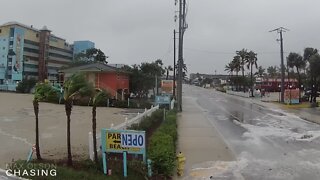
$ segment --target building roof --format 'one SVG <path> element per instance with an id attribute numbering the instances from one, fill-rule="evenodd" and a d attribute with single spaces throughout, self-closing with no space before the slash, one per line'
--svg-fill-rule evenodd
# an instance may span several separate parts
<path id="1" fill-rule="evenodd" d="M 68 73 L 83 72 L 118 72 L 125 73 L 127 74 L 128 72 L 123 71 L 120 69 L 110 66 L 106 64 L 97 62 L 98 63 L 91 63 L 77 66 L 68 68 L 60 69 L 59 72 L 65 72 L 63 73 L 70 72 Z"/>
<path id="2" fill-rule="evenodd" d="M 12 22 L 3 23 L 5 24 L 0 25 L 0 27 L 9 26 L 19 26 L 27 29 L 32 30 L 36 32 L 40 32 L 40 30 L 33 27 L 33 25 L 29 26 L 15 21 L 10 21 Z M 56 38 L 60 39 L 64 41 L 66 41 L 66 39 L 59 37 L 51 33 L 50 35 Z M 47 27 L 48 26 L 44 26 L 41 30 L 45 30 L 50 31 Z"/>
<path id="3" fill-rule="evenodd" d="M 34 31 L 39 32 L 39 30 L 35 28 L 34 29 L 32 25 L 30 26 L 14 21 L 10 21 L 12 22 L 3 23 L 5 24 L 0 25 L 0 27 L 7 26 L 14 26 L 15 25 L 26 28 L 27 29 L 33 30 Z"/>
<path id="4" fill-rule="evenodd" d="M 107 64 L 110 66 L 117 68 L 121 68 L 125 67 L 125 64 Z"/>

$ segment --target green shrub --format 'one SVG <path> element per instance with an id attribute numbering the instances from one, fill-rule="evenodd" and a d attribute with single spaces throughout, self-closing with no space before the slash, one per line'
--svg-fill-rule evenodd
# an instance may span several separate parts
<path id="1" fill-rule="evenodd" d="M 138 101 L 130 99 L 129 102 L 129 108 L 138 108 L 143 109 L 145 108 L 150 109 L 152 105 L 153 104 L 147 101 Z M 128 101 L 126 100 L 118 100 L 120 101 L 115 101 L 114 106 L 118 108 L 128 108 Z"/>
<path id="2" fill-rule="evenodd" d="M 158 121 L 162 121 L 163 119 L 163 114 L 164 116 L 163 109 L 159 109 L 157 110 L 156 111 L 152 113 L 151 118 L 154 122 Z"/>
<path id="3" fill-rule="evenodd" d="M 136 102 L 137 106 L 137 108 L 145 109 L 144 108 L 150 109 L 153 104 L 151 102 L 144 100 L 145 101 L 140 101 Z"/>
<path id="4" fill-rule="evenodd" d="M 100 94 L 98 99 L 96 101 L 96 105 L 101 107 L 105 107 L 108 106 L 108 100 L 111 96 L 112 95 L 108 92 L 104 90 L 100 92 L 102 94 Z"/>
<path id="5" fill-rule="evenodd" d="M 84 97 L 79 97 L 75 99 L 74 98 L 73 104 L 76 105 L 83 106 L 87 106 L 92 104 L 92 101 L 90 97 L 86 96 Z"/>
<path id="6" fill-rule="evenodd" d="M 167 113 L 166 119 L 163 123 L 162 125 L 159 129 L 159 131 L 160 131 L 171 136 L 173 139 L 175 144 L 177 140 L 177 129 L 176 114 L 174 114 L 175 112 L 173 113 L 169 111 L 168 115 Z"/>
<path id="7" fill-rule="evenodd" d="M 46 100 L 47 102 L 58 103 L 59 101 L 60 92 L 56 91 L 55 89 L 51 88 L 47 94 Z"/>
<path id="8" fill-rule="evenodd" d="M 20 82 L 19 83 L 17 87 L 16 88 L 16 92 L 21 93 L 30 93 L 31 89 L 35 86 L 37 82 L 36 79 L 32 78 L 30 79 L 24 79 Z"/>
<path id="9" fill-rule="evenodd" d="M 166 119 L 152 136 L 150 140 L 148 151 L 148 157 L 152 160 L 153 164 L 154 172 L 157 174 L 162 174 L 166 176 L 171 176 L 173 171 L 175 167 L 175 151 L 176 147 L 177 135 L 176 111 L 171 110 L 167 114 Z M 163 109 L 153 114 L 154 119 L 163 119 Z"/>
<path id="10" fill-rule="evenodd" d="M 121 108 L 127 108 L 128 106 L 128 102 L 124 100 L 118 100 L 120 101 L 115 101 L 114 103 L 114 107 Z"/>
<path id="11" fill-rule="evenodd" d="M 51 95 L 53 95 L 52 90 L 54 90 L 51 85 L 50 85 L 46 83 L 39 83 L 36 85 L 35 94 L 36 94 L 39 101 L 43 101 L 47 102 L 48 100 L 49 93 Z M 51 98 L 53 97 L 49 97 Z"/>
<path id="12" fill-rule="evenodd" d="M 151 138 L 151 140 L 149 146 L 149 152 L 148 150 L 149 157 L 152 161 L 152 163 L 153 171 L 157 174 L 162 174 L 166 176 L 171 176 L 173 172 L 175 165 L 175 147 L 173 139 L 171 136 L 160 131 L 155 132 Z"/>
<path id="13" fill-rule="evenodd" d="M 141 123 L 130 125 L 132 126 L 128 129 L 137 130 L 142 130 L 147 132 L 156 124 L 160 123 L 163 119 L 163 110 L 159 109 L 157 110 L 150 115 L 152 116 L 147 116 L 143 118 L 140 122 Z"/>

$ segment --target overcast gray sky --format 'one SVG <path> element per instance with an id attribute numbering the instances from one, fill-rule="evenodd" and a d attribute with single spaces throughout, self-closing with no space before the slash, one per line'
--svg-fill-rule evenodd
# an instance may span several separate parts
<path id="1" fill-rule="evenodd" d="M 319 11 L 320 5 L 320 0 L 187 0 L 188 6 L 187 22 L 189 26 L 185 34 L 185 61 L 188 67 L 188 73 L 196 72 L 205 73 L 224 73 L 224 66 L 231 61 L 236 51 L 244 48 L 258 52 L 258 64 L 264 67 L 280 64 L 279 43 L 275 40 L 280 36 L 275 32 L 267 32 L 280 26 L 287 27 L 291 31 L 284 33 L 284 51 L 287 53 L 292 51 L 302 53 L 305 47 L 319 48 L 320 39 L 319 35 L 320 31 L 320 15 Z M 129 65 L 146 61 L 151 61 L 161 58 L 166 65 L 173 64 L 173 30 L 175 26 L 174 19 L 175 9 L 174 0 L 39 0 L 2 0 L 0 15 L 0 24 L 10 21 L 17 21 L 27 25 L 32 25 L 36 28 L 40 28 L 45 24 L 55 35 L 65 38 L 69 42 L 76 40 L 91 40 L 111 58 L 107 60 L 111 63 L 124 63 Z"/>

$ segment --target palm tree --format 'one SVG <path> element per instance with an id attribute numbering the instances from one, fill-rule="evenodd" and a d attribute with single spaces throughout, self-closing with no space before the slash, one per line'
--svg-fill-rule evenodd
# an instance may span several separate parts
<path id="1" fill-rule="evenodd" d="M 40 153 L 39 136 L 39 95 L 36 89 L 34 96 L 33 103 L 35 118 L 36 124 L 35 128 L 36 132 L 36 155 L 38 160 L 41 160 L 42 159 Z"/>
<path id="2" fill-rule="evenodd" d="M 320 70 L 319 72 L 320 66 L 320 55 L 318 54 L 313 54 L 309 59 L 310 72 L 312 79 L 312 96 L 310 102 L 312 103 L 311 105 L 312 107 L 316 107 L 317 105 L 317 101 L 316 101 L 318 86 L 318 81 L 317 77 L 320 77 Z"/>
<path id="3" fill-rule="evenodd" d="M 293 53 L 291 52 L 288 56 L 287 58 L 288 64 L 289 67 L 292 68 L 296 67 L 296 69 L 298 76 L 298 84 L 300 91 L 301 89 L 301 79 L 300 70 L 306 66 L 306 61 L 304 61 L 302 56 L 301 55 L 297 53 Z M 299 92 L 299 99 L 301 99 L 301 95 Z"/>
<path id="4" fill-rule="evenodd" d="M 242 77 L 244 77 L 244 69 L 245 71 L 244 67 L 246 62 L 248 58 L 248 53 L 246 49 L 242 49 L 242 50 L 236 52 L 237 56 L 238 55 L 240 59 L 240 64 L 242 73 Z"/>
<path id="5" fill-rule="evenodd" d="M 259 65 L 258 70 L 255 74 L 256 75 L 259 77 L 263 77 L 265 74 L 265 70 L 261 65 L 260 67 Z"/>
<path id="6" fill-rule="evenodd" d="M 236 55 L 235 57 L 234 55 L 232 62 L 234 69 L 236 73 L 236 76 L 238 76 L 238 73 L 241 69 L 241 65 L 240 56 Z"/>
<path id="7" fill-rule="evenodd" d="M 248 58 L 248 51 L 245 49 L 243 49 L 239 51 L 236 51 L 236 53 L 240 58 L 240 65 L 242 73 L 242 77 L 243 83 L 246 82 L 244 81 L 245 77 L 244 72 L 245 74 L 245 69 L 244 67 L 246 62 Z M 243 84 L 243 90 L 245 93 L 245 84 Z"/>
<path id="8" fill-rule="evenodd" d="M 269 77 L 274 78 L 278 75 L 278 70 L 276 69 L 279 69 L 275 66 L 269 66 L 267 69 L 267 73 Z"/>
<path id="9" fill-rule="evenodd" d="M 227 71 L 230 75 L 231 77 L 233 75 L 234 67 L 234 66 L 232 62 L 228 63 L 225 67 L 225 71 Z"/>
<path id="10" fill-rule="evenodd" d="M 315 55 L 318 55 L 318 50 L 310 47 L 304 49 L 303 60 L 307 61 L 308 63 L 309 61 L 309 68 L 311 73 L 309 74 L 311 74 L 310 79 L 311 85 L 310 83 L 312 91 L 310 101 L 310 103 L 313 102 L 313 99 L 316 99 L 316 91 L 314 87 L 314 85 L 316 82 L 316 78 L 312 72 L 313 66 L 312 68 L 311 62 L 311 57 Z M 313 58 L 312 59 L 316 59 L 315 57 Z"/>
<path id="11" fill-rule="evenodd" d="M 172 65 L 171 67 L 170 65 L 167 67 L 165 67 L 166 75 L 166 80 L 168 80 L 169 75 L 169 71 L 173 71 Z"/>
<path id="12" fill-rule="evenodd" d="M 257 54 L 252 51 L 251 50 L 248 54 L 248 59 L 246 61 L 248 70 L 249 69 L 250 69 L 250 73 L 251 85 L 251 95 L 253 98 L 253 71 L 252 73 L 253 69 L 253 66 L 254 64 L 256 68 L 258 68 L 257 65 Z"/>
<path id="13" fill-rule="evenodd" d="M 236 86 L 236 91 L 240 90 L 239 89 L 239 81 L 238 74 L 241 69 L 241 65 L 240 56 L 236 55 L 235 57 L 234 55 L 232 62 L 231 62 L 233 69 L 236 73 L 236 78 L 234 78 L 234 82 Z"/>
<path id="14" fill-rule="evenodd" d="M 80 95 L 81 96 L 88 96 L 93 93 L 92 92 L 92 88 L 93 88 L 91 84 L 87 82 L 86 78 L 85 78 L 84 74 L 80 73 L 76 73 L 78 74 L 73 74 L 64 84 L 64 90 L 65 110 L 67 118 L 67 144 L 68 162 L 67 162 L 69 166 L 72 166 L 72 159 L 71 148 L 70 133 L 71 111 L 72 113 L 73 100 L 76 96 Z"/>
<path id="15" fill-rule="evenodd" d="M 94 160 L 97 165 L 98 165 L 97 145 L 96 136 L 96 111 L 97 105 L 101 104 L 102 103 L 107 99 L 109 95 L 108 94 L 105 90 L 97 89 L 96 88 L 96 93 L 94 94 L 92 106 L 92 128 L 93 140 L 94 156 Z"/>

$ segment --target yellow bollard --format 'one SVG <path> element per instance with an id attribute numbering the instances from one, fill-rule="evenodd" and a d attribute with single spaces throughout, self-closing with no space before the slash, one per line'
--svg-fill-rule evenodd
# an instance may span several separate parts
<path id="1" fill-rule="evenodd" d="M 178 152 L 180 153 L 177 155 L 178 164 L 177 169 L 177 175 L 179 176 L 183 176 L 185 163 L 186 159 L 182 152 Z"/>

